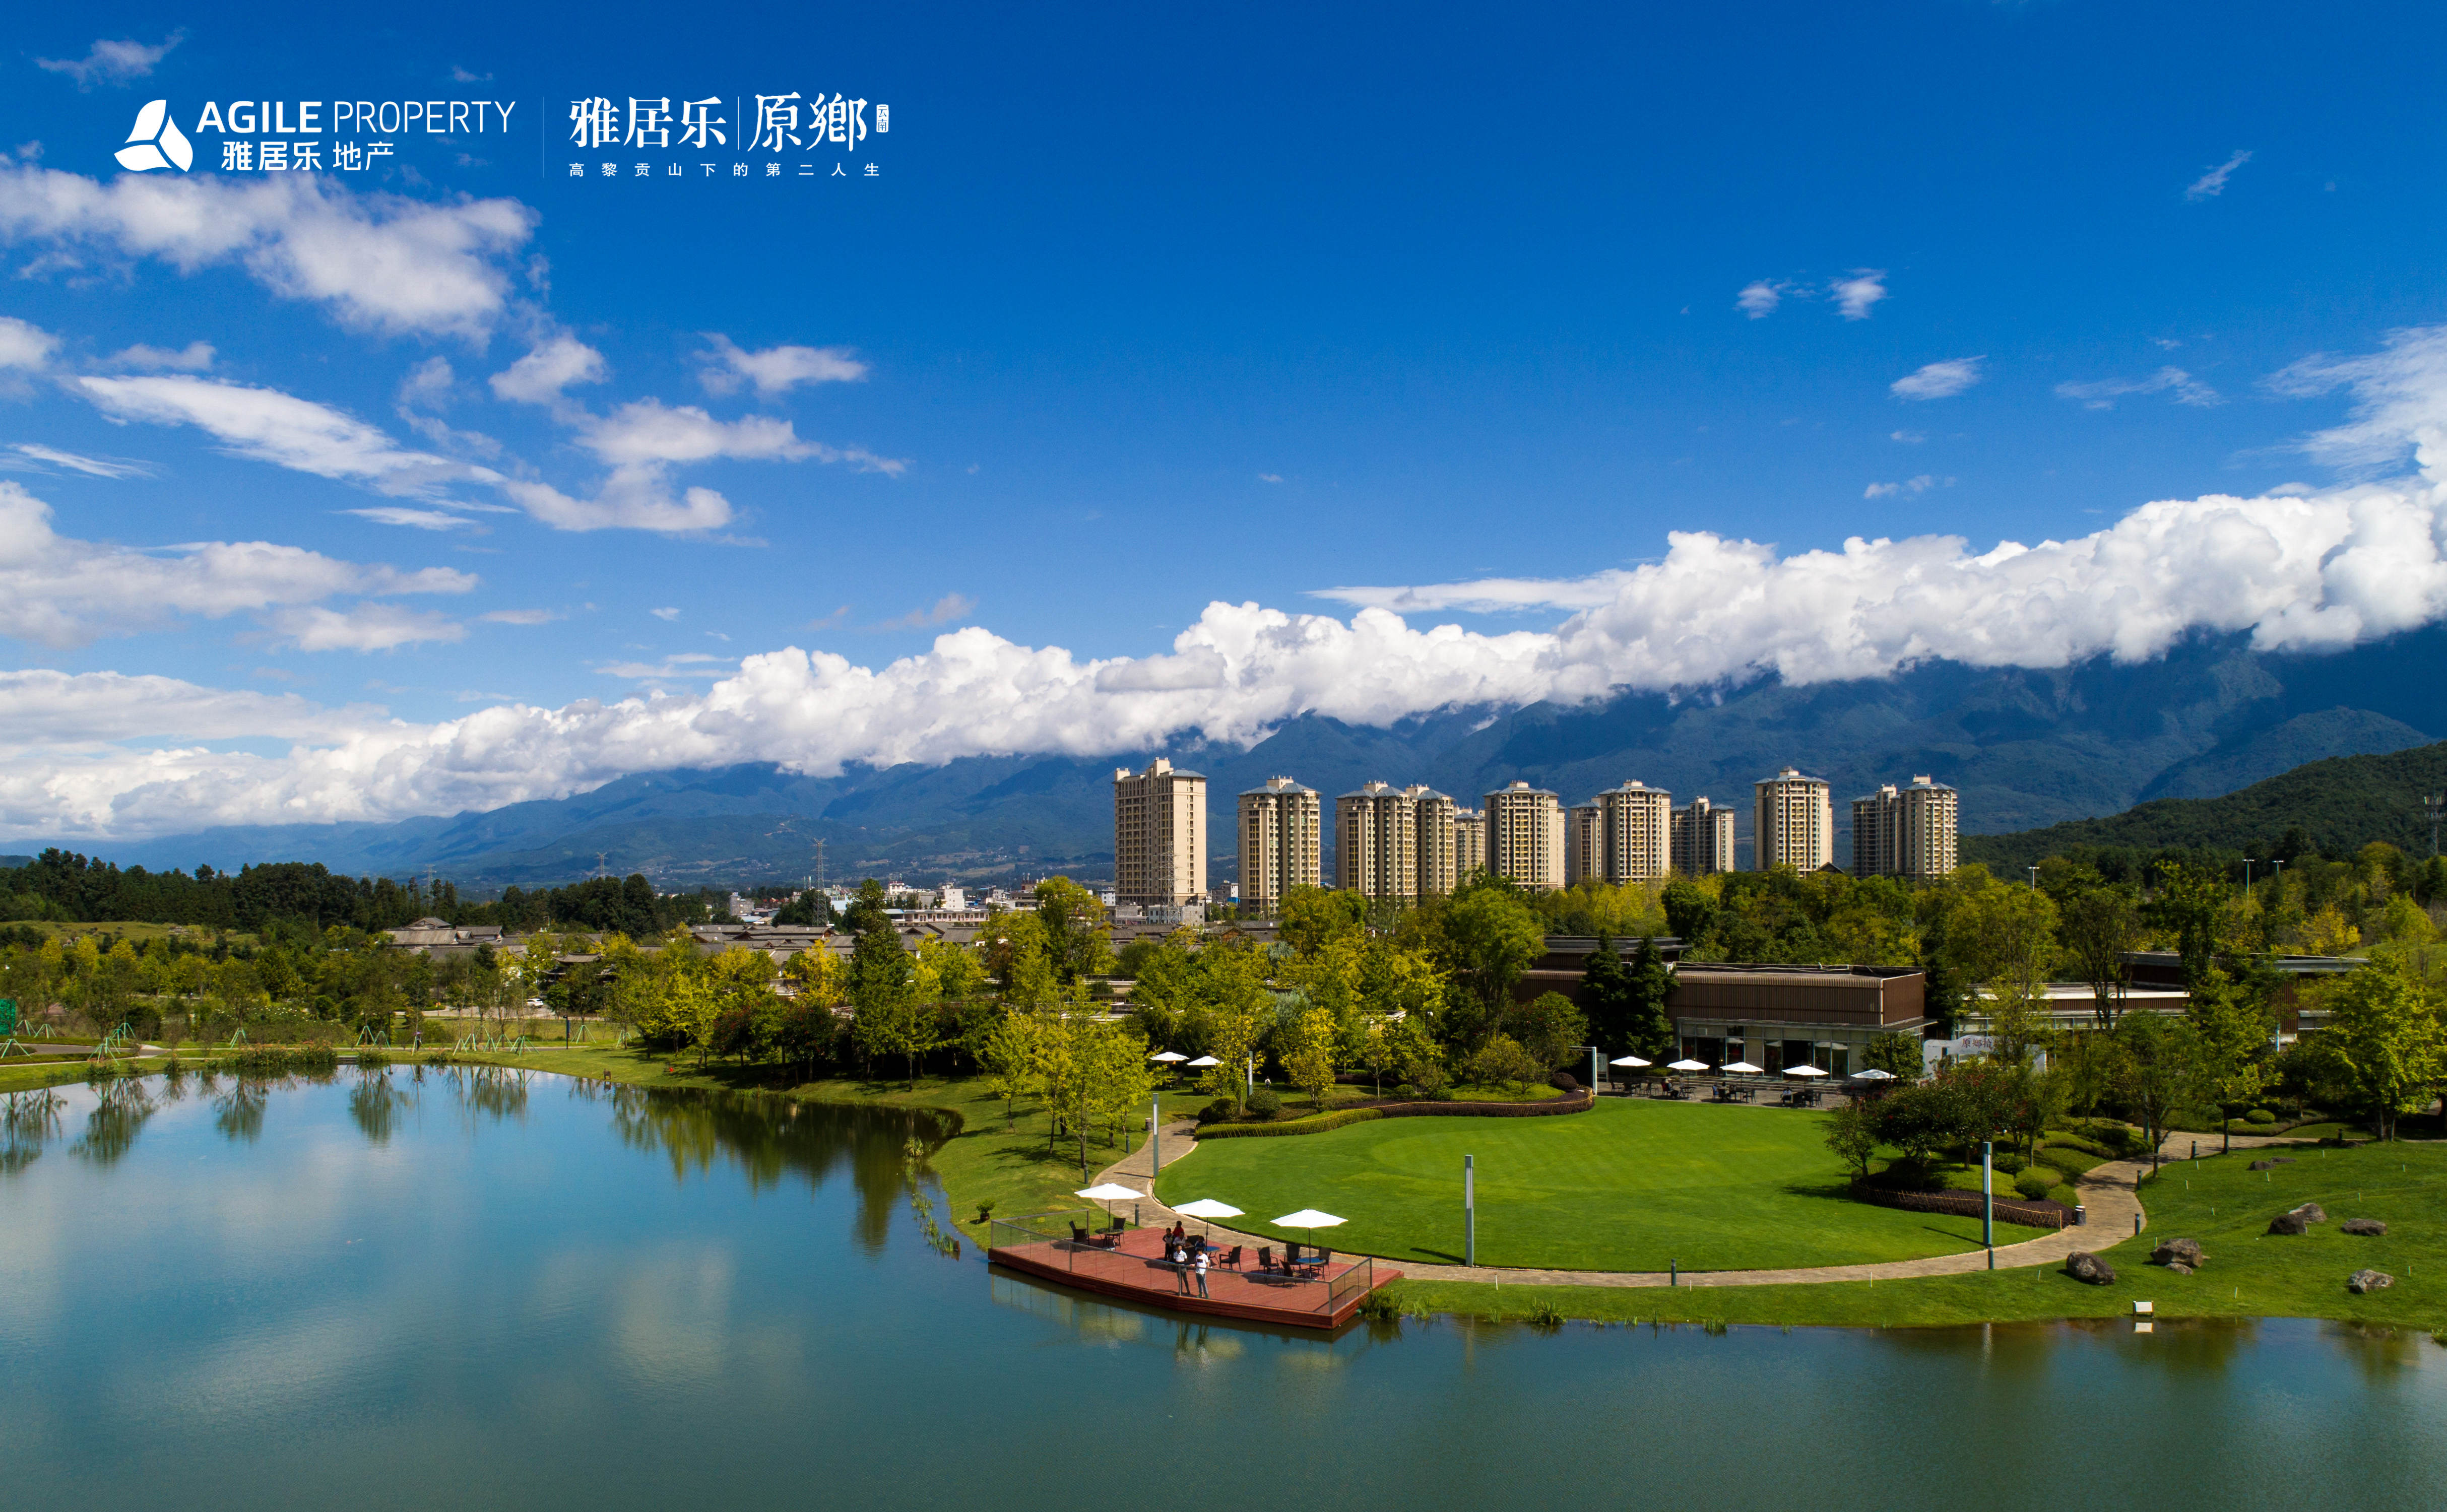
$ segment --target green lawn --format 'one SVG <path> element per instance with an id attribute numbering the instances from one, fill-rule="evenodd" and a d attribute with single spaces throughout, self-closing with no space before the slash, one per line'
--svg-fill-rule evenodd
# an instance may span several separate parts
<path id="1" fill-rule="evenodd" d="M 1906 1259 L 1978 1247 L 1979 1220 L 1876 1207 L 1849 1198 L 1843 1165 L 1823 1144 L 1824 1115 L 1771 1108 L 1604 1098 L 1591 1113 L 1528 1119 L 1413 1118 L 1378 1120 L 1315 1136 L 1207 1142 L 1164 1175 L 1157 1190 L 1168 1203 L 1214 1197 L 1245 1210 L 1233 1227 L 1282 1238 L 1302 1238 L 1393 1259 L 1458 1262 L 1461 1257 L 1461 1178 L 1464 1153 L 1476 1158 L 1478 1260 L 1488 1265 L 1629 1271 L 1763 1269 Z M 1278 1229 L 1263 1220 L 1303 1207 L 1319 1207 L 1350 1221 L 1309 1236 Z M 2036 1237 L 2037 1230 L 1999 1225 L 2000 1245 Z"/>
<path id="2" fill-rule="evenodd" d="M 2055 1266 L 1895 1281 L 1667 1290 L 1401 1282 L 1391 1294 L 1404 1311 L 1532 1319 L 1553 1314 L 1602 1321 L 1898 1326 L 2130 1316 L 2134 1299 L 2150 1299 L 2158 1317 L 2305 1316 L 2435 1331 L 2447 1327 L 2447 1144 L 2423 1143 L 2331 1151 L 2293 1150 L 2298 1163 L 2259 1174 L 2246 1168 L 2258 1150 L 2171 1165 L 2142 1191 L 2152 1220 L 2148 1233 L 2101 1251 L 2118 1272 L 2115 1284 L 2097 1288 L 2075 1281 Z M 2175 1236 L 2198 1238 L 2210 1258 L 2201 1273 L 2182 1277 L 2145 1262 L 2156 1241 Z M 2296 1238 L 2266 1236 L 2269 1218 L 2306 1200 L 2321 1202 L 2331 1220 Z M 2343 1283 L 2363 1265 L 2386 1271 L 2398 1278 L 2389 1289 L 2356 1296 Z M 2346 1237 L 2338 1225 L 2353 1217 L 2379 1218 L 2390 1226 L 2383 1238 Z"/>

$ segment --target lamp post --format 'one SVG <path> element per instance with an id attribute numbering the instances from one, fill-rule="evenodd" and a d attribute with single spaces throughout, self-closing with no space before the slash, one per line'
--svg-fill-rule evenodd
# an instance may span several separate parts
<path id="1" fill-rule="evenodd" d="M 1475 1267 L 1474 1179 L 1474 1157 L 1466 1153 L 1464 1167 L 1465 1253 L 1465 1266 Z"/>
<path id="2" fill-rule="evenodd" d="M 1995 1270 L 1994 1238 L 1993 1142 L 1983 1142 L 1982 1161 L 1983 1233 L 1983 1246 L 1987 1252 L 1988 1269 Z"/>
<path id="3" fill-rule="evenodd" d="M 2257 859 L 2249 858 L 2245 858 L 2244 862 L 2246 869 L 2246 888 L 2247 898 L 2251 894 L 2251 869 Z"/>
<path id="4" fill-rule="evenodd" d="M 2031 865 L 2025 867 L 2030 875 L 2030 887 L 2032 891 L 2036 892 L 2036 878 L 2037 872 L 2039 868 L 2036 865 Z"/>

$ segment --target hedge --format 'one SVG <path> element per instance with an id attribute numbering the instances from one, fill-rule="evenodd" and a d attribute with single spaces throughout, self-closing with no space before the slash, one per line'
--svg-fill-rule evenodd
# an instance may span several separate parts
<path id="1" fill-rule="evenodd" d="M 1276 1123 L 1209 1125 L 1196 1133 L 1195 1139 L 1278 1137 L 1325 1132 L 1375 1118 L 1425 1116 L 1532 1117 L 1586 1111 L 1595 1106 L 1595 1097 L 1584 1089 L 1583 1095 L 1528 1103 L 1412 1101 L 1339 1109 L 1324 1114 Z"/>
<path id="2" fill-rule="evenodd" d="M 1982 1216 L 1983 1199 L 1977 1194 L 1951 1191 L 1930 1192 L 1896 1191 L 1855 1181 L 1850 1187 L 1854 1198 L 1876 1204 L 1912 1211 L 1976 1217 Z M 2071 1223 L 2071 1209 L 2057 1201 L 1998 1199 L 1994 1203 L 1995 1217 L 2001 1220 L 2031 1227 L 2062 1228 Z"/>

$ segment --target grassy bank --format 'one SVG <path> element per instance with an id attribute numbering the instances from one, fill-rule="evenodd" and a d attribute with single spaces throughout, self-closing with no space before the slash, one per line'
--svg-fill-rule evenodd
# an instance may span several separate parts
<path id="1" fill-rule="evenodd" d="M 2075 1281 L 2056 1266 L 1894 1281 L 1723 1288 L 1630 1289 L 1401 1282 L 1391 1293 L 1404 1311 L 1531 1320 L 1555 1316 L 1599 1320 L 1788 1325 L 1902 1326 L 2130 1315 L 2134 1299 L 2149 1299 L 2161 1317 L 2301 1316 L 2433 1330 L 2447 1327 L 2447 1144 L 2401 1143 L 2327 1151 L 2297 1149 L 2295 1164 L 2251 1173 L 2248 1161 L 2272 1152 L 2246 1151 L 2171 1165 L 2142 1191 L 2152 1219 L 2149 1233 L 2099 1251 L 2118 1272 L 2115 1284 L 2099 1288 Z M 2198 1238 L 2210 1259 L 2198 1274 L 2183 1277 L 2144 1262 L 2156 1241 L 2176 1236 Z M 2267 1236 L 2268 1219 L 2303 1201 L 2318 1201 L 2331 1217 L 2301 1238 Z M 2396 1285 L 2362 1296 L 2348 1292 L 2345 1277 L 2365 1265 L 2396 1276 Z M 2343 1219 L 2376 1218 L 2389 1224 L 2384 1238 L 2363 1238 L 2341 1233 Z"/>

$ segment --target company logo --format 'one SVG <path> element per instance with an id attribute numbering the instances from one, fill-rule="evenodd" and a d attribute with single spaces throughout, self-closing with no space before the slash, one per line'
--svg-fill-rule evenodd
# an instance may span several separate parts
<path id="1" fill-rule="evenodd" d="M 158 99 L 142 106 L 125 144 L 114 155 L 122 166 L 132 172 L 146 172 L 174 166 L 183 173 L 192 166 L 193 146 L 169 117 L 167 100 Z"/>

